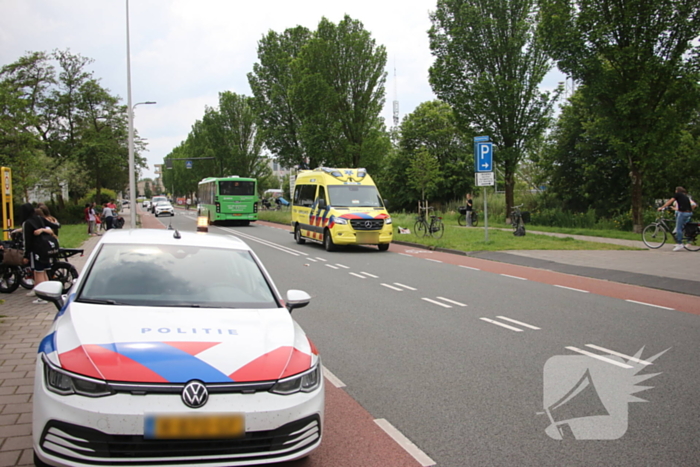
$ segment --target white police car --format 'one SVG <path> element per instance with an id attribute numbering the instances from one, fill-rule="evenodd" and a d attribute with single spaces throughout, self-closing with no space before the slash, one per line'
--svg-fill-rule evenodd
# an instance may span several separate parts
<path id="1" fill-rule="evenodd" d="M 37 296 L 54 302 L 60 310 L 49 332 L 41 342 L 37 359 L 33 403 L 33 445 L 36 465 L 73 466 L 100 465 L 182 465 L 203 464 L 214 467 L 262 464 L 298 459 L 311 453 L 321 443 L 324 411 L 324 388 L 318 351 L 290 315 L 292 309 L 307 305 L 311 298 L 303 291 L 289 290 L 284 301 L 253 251 L 236 237 L 165 230 L 140 230 L 111 231 L 101 238 L 69 296 L 63 296 L 60 282 L 44 282 L 35 288 Z"/>

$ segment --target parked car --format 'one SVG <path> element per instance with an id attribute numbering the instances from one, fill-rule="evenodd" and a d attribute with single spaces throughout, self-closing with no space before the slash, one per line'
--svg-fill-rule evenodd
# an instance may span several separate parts
<path id="1" fill-rule="evenodd" d="M 174 209 L 170 202 L 164 201 L 160 201 L 155 204 L 154 209 L 154 213 L 156 217 L 167 214 L 171 216 L 175 215 Z"/>
<path id="2" fill-rule="evenodd" d="M 203 465 L 217 467 L 289 461 L 307 456 L 320 445 L 324 418 L 324 387 L 319 352 L 290 314 L 293 309 L 307 306 L 311 296 L 299 290 L 288 290 L 284 301 L 257 255 L 238 237 L 167 230 L 114 230 L 101 237 L 68 299 L 63 294 L 61 282 L 49 281 L 35 286 L 36 296 L 52 302 L 59 310 L 47 335 L 41 341 L 36 363 L 33 402 L 33 444 L 36 465 L 72 466 L 101 465 Z"/>
<path id="3" fill-rule="evenodd" d="M 150 206 L 150 200 L 144 200 L 142 204 L 142 207 L 145 208 L 149 208 Z"/>

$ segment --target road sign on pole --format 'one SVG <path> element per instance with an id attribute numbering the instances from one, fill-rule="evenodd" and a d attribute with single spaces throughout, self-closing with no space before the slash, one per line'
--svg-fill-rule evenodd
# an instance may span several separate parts
<path id="1" fill-rule="evenodd" d="M 476 186 L 495 186 L 495 181 L 494 172 L 481 172 L 475 174 L 476 182 Z"/>
<path id="2" fill-rule="evenodd" d="M 474 137 L 474 142 L 485 142 L 489 141 L 490 137 L 488 136 L 477 136 L 479 137 Z"/>
<path id="3" fill-rule="evenodd" d="M 475 165 L 475 172 L 493 172 L 493 144 L 489 142 L 482 142 L 476 144 Z"/>
<path id="4" fill-rule="evenodd" d="M 186 163 L 186 169 L 191 169 L 193 166 L 193 164 L 191 160 L 187 160 Z"/>

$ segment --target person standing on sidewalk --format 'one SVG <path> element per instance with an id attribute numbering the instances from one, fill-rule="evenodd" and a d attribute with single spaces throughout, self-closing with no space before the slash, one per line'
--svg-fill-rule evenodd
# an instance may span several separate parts
<path id="1" fill-rule="evenodd" d="M 104 203 L 103 208 L 102 215 L 106 226 L 106 230 L 109 230 L 113 228 L 114 214 L 112 208 L 110 208 L 108 203 Z"/>
<path id="2" fill-rule="evenodd" d="M 672 251 L 679 251 L 683 250 L 682 240 L 683 238 L 684 228 L 692 215 L 692 205 L 690 199 L 687 195 L 687 192 L 682 186 L 677 186 L 674 195 L 663 205 L 658 208 L 658 212 L 664 210 L 675 202 L 677 203 L 676 218 L 676 230 L 675 228 L 676 245 Z"/>

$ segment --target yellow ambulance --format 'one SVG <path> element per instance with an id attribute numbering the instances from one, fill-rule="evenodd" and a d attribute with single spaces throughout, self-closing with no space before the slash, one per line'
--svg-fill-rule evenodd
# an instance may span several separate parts
<path id="1" fill-rule="evenodd" d="M 365 169 L 331 168 L 320 167 L 314 170 L 302 170 L 297 176 L 293 194 L 291 222 L 296 243 L 303 244 L 307 240 L 322 243 L 327 251 L 332 251 L 341 245 L 376 245 L 380 251 L 387 251 L 393 238 L 392 221 L 376 186 Z"/>

